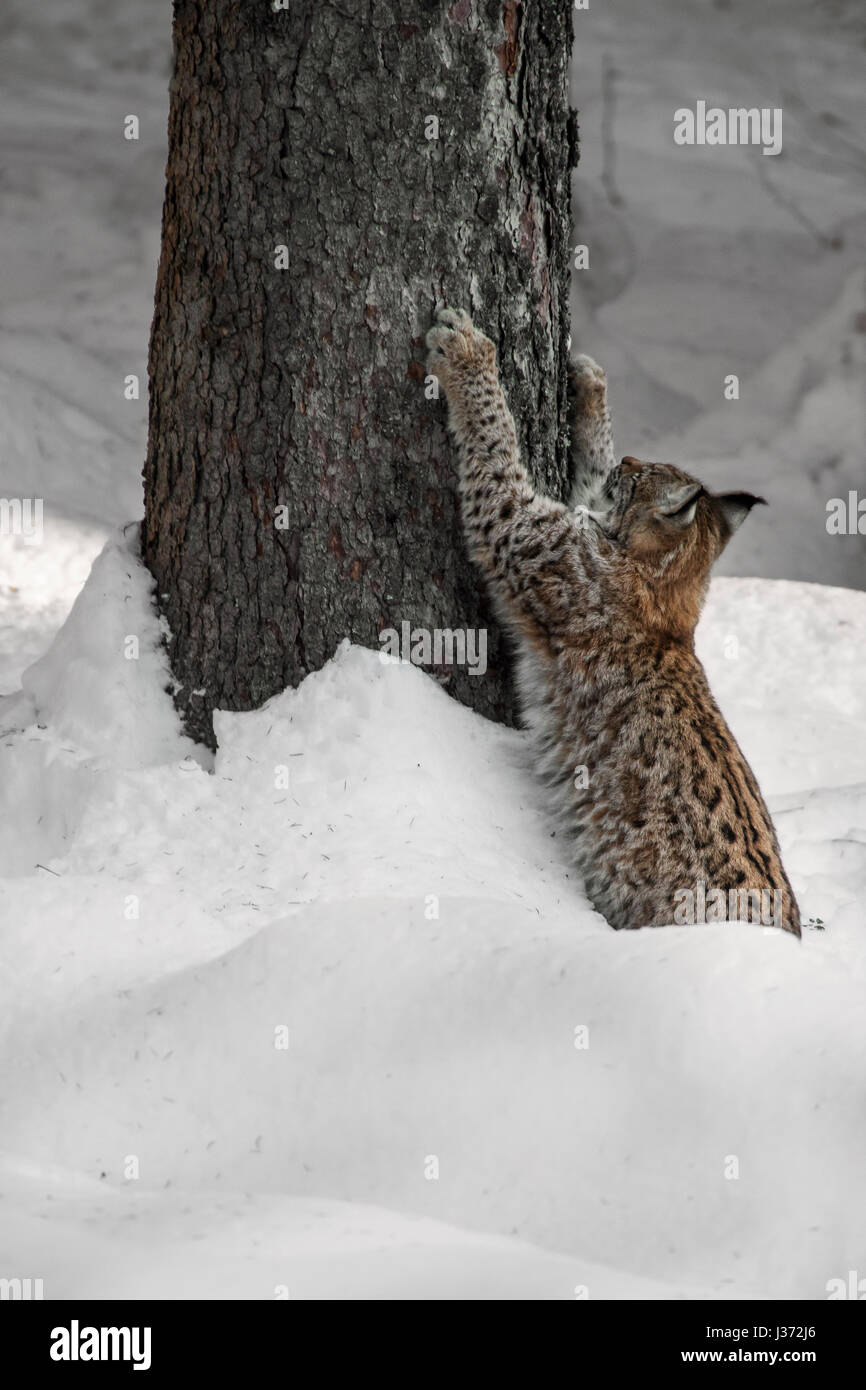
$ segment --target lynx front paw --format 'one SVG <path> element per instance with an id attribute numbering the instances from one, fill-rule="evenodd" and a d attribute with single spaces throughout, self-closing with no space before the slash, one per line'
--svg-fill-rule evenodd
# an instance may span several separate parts
<path id="1" fill-rule="evenodd" d="M 606 375 L 603 368 L 587 354 L 579 354 L 570 361 L 570 371 L 572 375 L 600 384 L 606 384 Z"/>
<path id="2" fill-rule="evenodd" d="M 495 349 L 493 343 L 474 327 L 468 315 L 462 310 L 443 308 L 436 313 L 437 322 L 426 334 L 426 344 L 428 348 L 427 371 L 438 378 L 447 392 L 459 377 L 482 368 L 492 366 L 495 361 Z"/>
<path id="3" fill-rule="evenodd" d="M 582 354 L 572 359 L 569 368 L 569 379 L 574 402 L 579 409 L 590 410 L 603 408 L 606 400 L 606 373 L 589 355 Z"/>

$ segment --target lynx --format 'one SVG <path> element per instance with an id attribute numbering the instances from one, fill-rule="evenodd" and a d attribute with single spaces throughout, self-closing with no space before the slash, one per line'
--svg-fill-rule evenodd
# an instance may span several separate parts
<path id="1" fill-rule="evenodd" d="M 799 911 L 782 864 L 773 825 L 751 769 L 721 715 L 694 649 L 694 635 L 714 562 L 759 498 L 745 491 L 714 494 L 678 467 L 625 457 L 616 465 L 604 372 L 588 356 L 577 357 L 570 370 L 572 497 L 568 506 L 535 493 L 519 456 L 514 423 L 499 383 L 495 348 L 462 311 L 444 309 L 427 335 L 428 366 L 447 396 L 449 425 L 459 447 L 462 519 L 470 554 L 486 579 L 498 616 L 517 647 L 517 690 L 539 764 L 591 901 L 616 929 L 673 924 L 685 894 L 716 905 L 709 919 L 767 920 L 758 904 L 775 903 L 772 924 L 800 936 Z"/>

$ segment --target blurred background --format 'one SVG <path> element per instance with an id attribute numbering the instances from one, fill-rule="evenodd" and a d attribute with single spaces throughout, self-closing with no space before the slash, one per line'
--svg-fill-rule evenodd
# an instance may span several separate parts
<path id="1" fill-rule="evenodd" d="M 720 571 L 866 588 L 866 536 L 827 534 L 827 502 L 854 489 L 865 498 L 866 198 L 865 8 L 859 0 L 761 0 L 591 0 L 589 11 L 576 11 L 572 99 L 580 114 L 581 160 L 574 182 L 575 242 L 589 247 L 589 267 L 573 274 L 572 306 L 574 346 L 597 357 L 608 369 L 618 452 L 680 463 L 714 487 L 744 487 L 769 498 L 723 557 Z M 44 497 L 47 535 L 42 546 L 5 538 L 0 553 L 0 694 L 12 690 L 61 624 L 110 528 L 141 515 L 141 472 L 146 436 L 146 359 L 160 233 L 171 51 L 171 6 L 168 0 L 54 0 L 47 5 L 1 0 L 5 69 L 0 101 L 4 133 L 0 201 L 0 497 Z M 673 143 L 674 111 L 703 99 L 710 105 L 783 108 L 783 150 L 771 159 L 757 147 L 680 147 Z M 123 139 L 123 120 L 131 112 L 141 120 L 139 141 Z M 739 377 L 739 400 L 724 400 L 725 376 Z M 124 377 L 139 376 L 139 400 L 124 398 Z"/>
<path id="2" fill-rule="evenodd" d="M 828 535 L 827 501 L 853 490 L 866 499 L 866 82 L 866 7 L 859 0 L 612 0 L 590 0 L 589 11 L 576 11 L 572 98 L 580 117 L 581 158 L 574 185 L 575 241 L 589 247 L 590 269 L 573 275 L 572 311 L 574 347 L 597 357 L 608 370 L 617 453 L 677 463 L 714 487 L 744 488 L 766 497 L 771 506 L 756 511 L 716 568 L 721 573 L 793 579 L 866 588 L 866 535 Z M 703 99 L 709 107 L 782 108 L 783 151 L 774 157 L 753 146 L 678 146 L 673 141 L 674 113 Z M 723 386 L 729 374 L 739 378 L 739 400 L 726 400 Z"/>

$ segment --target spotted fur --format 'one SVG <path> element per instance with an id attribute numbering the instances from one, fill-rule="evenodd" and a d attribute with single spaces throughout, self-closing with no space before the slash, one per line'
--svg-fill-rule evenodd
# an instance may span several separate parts
<path id="1" fill-rule="evenodd" d="M 675 922 L 683 891 L 730 896 L 732 910 L 716 915 L 761 920 L 758 902 L 774 904 L 773 922 L 800 936 L 799 910 L 782 865 L 773 824 L 750 768 L 720 713 L 694 649 L 694 634 L 714 562 L 758 498 L 748 493 L 711 494 L 700 482 L 672 465 L 645 463 L 628 456 L 615 465 L 604 373 L 589 357 L 576 358 L 571 373 L 573 500 L 570 508 L 536 493 L 520 460 L 514 424 L 499 383 L 494 346 L 461 311 L 442 310 L 428 336 L 428 368 L 439 380 L 448 400 L 449 424 L 459 446 L 463 525 L 470 554 L 485 576 L 500 619 L 516 640 L 521 704 L 553 802 L 572 838 L 574 859 L 593 903 L 616 929 L 661 925 Z"/>

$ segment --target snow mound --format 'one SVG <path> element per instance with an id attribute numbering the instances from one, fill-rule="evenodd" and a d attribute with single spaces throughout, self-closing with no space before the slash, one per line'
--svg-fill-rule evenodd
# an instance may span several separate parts
<path id="1" fill-rule="evenodd" d="M 89 576 L 49 649 L 23 673 L 21 691 L 0 701 L 0 802 L 7 814 L 7 828 L 0 842 L 0 872 L 28 874 L 66 849 L 88 804 L 113 800 L 122 770 L 164 765 L 168 759 L 210 761 L 207 751 L 195 747 L 181 732 L 169 692 L 171 681 L 162 632 L 151 605 L 152 579 L 137 558 L 137 527 L 110 538 L 94 561 Z M 74 539 L 70 549 L 76 563 L 81 555 Z"/>
<path id="2" fill-rule="evenodd" d="M 20 986 L 2 1001 L 19 1050 L 14 1093 L 5 1097 L 5 1134 L 18 1153 L 46 1154 L 71 1173 L 105 1174 L 119 1188 L 132 1160 L 143 1191 L 254 1192 L 363 1201 L 523 1240 L 667 1284 L 819 1298 L 828 1279 L 857 1265 L 866 1237 L 860 1193 L 864 1120 L 861 1106 L 866 1046 L 861 1026 L 862 987 L 826 938 L 800 949 L 789 937 L 740 926 L 600 936 L 578 930 L 567 912 L 541 922 L 530 908 L 474 898 L 444 898 L 428 921 L 420 893 L 415 900 L 352 900 L 323 904 L 267 927 L 219 955 L 120 991 L 95 977 L 60 996 L 54 980 L 39 1009 L 31 986 L 21 1007 Z"/>
<path id="3" fill-rule="evenodd" d="M 138 527 L 129 527 L 126 534 L 110 539 L 94 562 L 91 573 L 47 653 L 26 670 L 21 687 L 31 700 L 37 723 L 48 723 L 55 735 L 78 745 L 80 751 L 105 759 L 117 767 L 138 767 L 190 751 L 191 745 L 181 741 L 168 689 L 172 683 L 160 627 L 154 621 L 152 599 L 153 581 L 138 560 Z"/>
<path id="4" fill-rule="evenodd" d="M 52 1270 L 44 1295 L 60 1298 L 137 1299 L 157 1296 L 168 1299 L 422 1299 L 426 1300 L 624 1298 L 652 1299 L 688 1296 L 692 1291 L 642 1280 L 585 1260 L 544 1251 L 516 1239 L 478 1235 L 440 1222 L 355 1203 L 243 1193 L 222 1195 L 117 1192 L 94 1180 L 78 1181 L 61 1172 L 29 1169 L 26 1175 L 13 1165 L 0 1163 L 4 1191 L 16 1204 L 3 1230 L 8 1267 Z M 135 1245 L 136 1260 L 129 1259 L 129 1244 Z"/>
<path id="5" fill-rule="evenodd" d="M 815 927 L 799 943 L 783 933 L 735 924 L 614 934 L 586 902 L 529 774 L 523 734 L 491 725 L 451 701 L 423 672 L 344 644 L 324 669 L 250 714 L 217 714 L 218 751 L 210 769 L 192 757 L 177 728 L 148 578 L 128 545 L 110 541 L 50 652 L 26 674 L 24 693 L 0 704 L 3 809 L 7 812 L 0 1004 L 10 1058 L 1 1083 L 6 1154 L 5 1248 L 48 1283 L 46 1294 L 273 1297 L 277 1285 L 300 1297 L 387 1297 L 552 1297 L 824 1297 L 827 1282 L 862 1264 L 866 1235 L 862 1182 L 866 1040 L 860 1022 L 866 955 L 866 768 L 863 745 L 866 594 L 759 580 L 716 580 L 700 631 L 700 648 L 723 707 L 768 792 L 794 887 Z M 122 656 L 129 634 L 138 636 L 138 661 Z"/>

